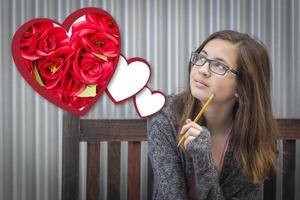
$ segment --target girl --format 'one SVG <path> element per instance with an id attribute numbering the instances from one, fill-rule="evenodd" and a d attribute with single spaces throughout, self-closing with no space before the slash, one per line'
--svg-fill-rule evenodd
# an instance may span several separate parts
<path id="1" fill-rule="evenodd" d="M 163 109 L 148 121 L 148 141 L 149 155 L 154 174 L 154 199 L 199 199 L 204 200 L 209 199 L 213 200 L 224 199 L 240 199 L 244 200 L 261 198 L 261 185 L 268 176 L 277 172 L 277 163 L 278 151 L 276 147 L 276 141 L 280 135 L 272 112 L 270 90 L 270 63 L 268 54 L 264 46 L 246 34 L 233 31 L 226 30 L 211 34 L 191 56 L 189 66 L 189 87 L 182 93 L 168 96 L 167 101 Z M 208 106 L 199 122 L 192 122 L 199 111 L 212 93 L 216 95 Z M 181 146 L 177 147 L 178 141 L 185 134 L 185 139 Z"/>

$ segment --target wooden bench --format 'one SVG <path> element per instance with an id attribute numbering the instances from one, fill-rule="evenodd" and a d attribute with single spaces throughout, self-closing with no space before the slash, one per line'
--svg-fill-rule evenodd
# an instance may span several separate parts
<path id="1" fill-rule="evenodd" d="M 147 127 L 146 120 L 133 119 L 125 120 L 111 120 L 101 119 L 97 120 L 81 119 L 69 113 L 64 113 L 63 122 L 63 159 L 62 182 L 62 200 L 74 200 L 78 199 L 79 183 L 79 143 L 83 141 L 87 142 L 87 169 L 86 192 L 86 199 L 89 200 L 99 199 L 100 185 L 99 181 L 100 173 L 100 142 L 104 141 L 108 142 L 108 151 L 107 192 L 107 199 L 120 199 L 120 153 L 121 141 L 128 141 L 128 171 L 127 192 L 128 200 L 135 200 L 140 198 L 140 169 L 141 141 L 147 141 Z M 283 167 L 282 196 L 284 200 L 291 200 L 295 199 L 295 169 L 296 139 L 300 139 L 300 119 L 277 119 L 282 134 L 283 144 L 283 151 L 287 153 L 283 155 Z M 264 182 L 263 193 L 264 200 L 276 200 L 276 175 Z M 153 172 L 149 161 L 148 163 L 148 184 L 147 193 L 148 199 L 151 199 L 153 184 Z"/>

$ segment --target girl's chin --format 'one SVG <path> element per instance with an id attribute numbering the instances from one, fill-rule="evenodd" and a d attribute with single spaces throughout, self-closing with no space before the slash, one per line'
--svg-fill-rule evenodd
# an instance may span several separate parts
<path id="1" fill-rule="evenodd" d="M 195 91 L 197 92 L 193 91 L 195 92 L 192 91 L 192 96 L 194 97 L 202 102 L 204 102 L 209 98 L 210 94 L 206 92 L 200 91 Z"/>

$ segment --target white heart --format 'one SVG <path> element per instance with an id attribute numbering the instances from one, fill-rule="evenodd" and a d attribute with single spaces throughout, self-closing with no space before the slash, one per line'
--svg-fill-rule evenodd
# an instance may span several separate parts
<path id="1" fill-rule="evenodd" d="M 149 88 L 145 87 L 144 89 L 135 96 L 134 101 L 137 111 L 141 117 L 144 117 L 152 115 L 161 110 L 165 103 L 165 96 L 159 91 L 154 91 L 152 92 Z"/>
<path id="2" fill-rule="evenodd" d="M 134 61 L 128 64 L 127 63 L 126 59 L 122 56 L 121 55 L 117 66 L 117 67 L 111 80 L 108 86 L 107 87 L 108 95 L 113 98 L 114 103 L 118 103 L 127 99 L 131 97 L 137 93 L 142 90 L 147 83 L 150 77 L 150 68 L 146 63 L 146 62 L 141 61 L 142 59 L 137 60 L 139 61 Z"/>

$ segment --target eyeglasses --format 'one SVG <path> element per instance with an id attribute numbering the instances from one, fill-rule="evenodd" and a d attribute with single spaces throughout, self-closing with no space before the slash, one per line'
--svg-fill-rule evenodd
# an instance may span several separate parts
<path id="1" fill-rule="evenodd" d="M 238 73 L 237 71 L 232 68 L 231 68 L 226 65 L 215 60 L 212 60 L 207 58 L 203 55 L 196 52 L 192 52 L 191 56 L 190 61 L 193 65 L 199 66 L 203 66 L 206 62 L 209 62 L 209 68 L 211 72 L 221 75 L 225 75 L 227 71 L 231 71 L 233 74 L 237 75 Z"/>

